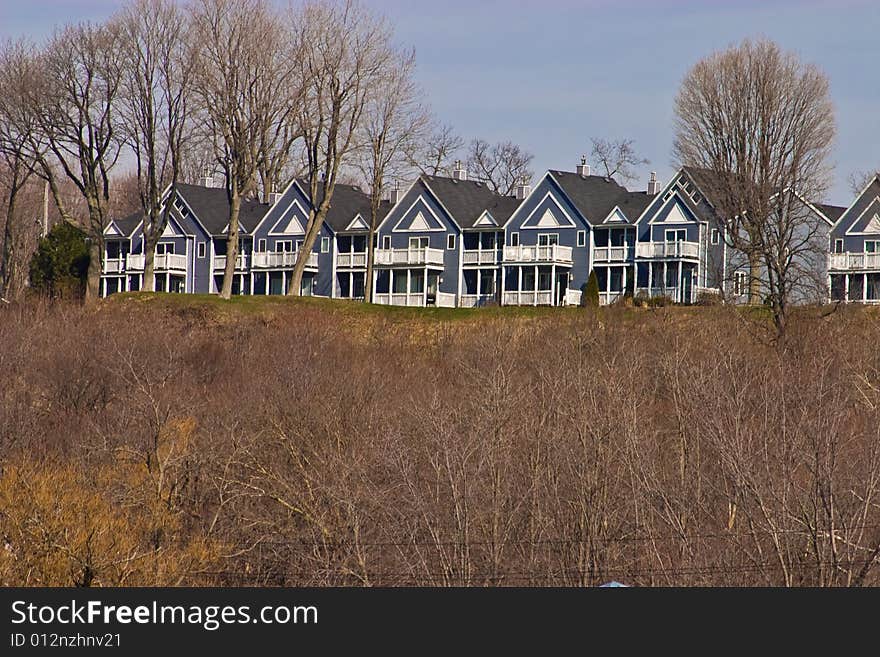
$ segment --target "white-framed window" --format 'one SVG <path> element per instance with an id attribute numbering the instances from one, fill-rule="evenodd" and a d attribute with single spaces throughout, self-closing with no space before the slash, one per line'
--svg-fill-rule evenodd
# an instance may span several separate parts
<path id="1" fill-rule="evenodd" d="M 389 235 L 384 235 L 382 238 L 382 248 L 385 249 L 390 249 L 391 247 L 391 236 Z"/>
<path id="2" fill-rule="evenodd" d="M 429 243 L 429 238 L 425 236 L 421 237 L 409 237 L 409 249 L 423 249 L 428 247 Z"/>
<path id="3" fill-rule="evenodd" d="M 697 205 L 701 202 L 702 198 L 700 194 L 695 191 L 691 197 L 695 204 Z"/>
<path id="4" fill-rule="evenodd" d="M 586 231 L 581 230 L 577 232 L 577 239 L 576 243 L 578 247 L 584 247 L 586 244 Z"/>
<path id="5" fill-rule="evenodd" d="M 734 271 L 734 295 L 744 295 L 748 293 L 749 285 L 749 275 L 747 271 L 742 270 Z"/>
<path id="6" fill-rule="evenodd" d="M 864 243 L 864 253 L 880 253 L 880 241 L 876 240 L 866 240 Z"/>
<path id="7" fill-rule="evenodd" d="M 711 244 L 716 245 L 720 243 L 720 230 L 714 227 L 711 231 Z"/>
<path id="8" fill-rule="evenodd" d="M 513 246 L 519 246 L 519 233 L 517 232 L 512 232 L 510 235 L 510 245 Z"/>
<path id="9" fill-rule="evenodd" d="M 321 253 L 328 253 L 330 250 L 330 237 L 321 237 Z"/>
<path id="10" fill-rule="evenodd" d="M 538 246 L 545 246 L 558 245 L 559 237 L 558 233 L 550 233 L 546 234 L 538 234 Z"/>
<path id="11" fill-rule="evenodd" d="M 156 255 L 173 254 L 175 253 L 175 246 L 173 242 L 160 242 L 156 244 L 155 253 Z"/>
<path id="12" fill-rule="evenodd" d="M 447 249 L 450 250 L 455 250 L 456 238 L 455 234 L 450 234 L 448 235 L 447 236 Z"/>
<path id="13" fill-rule="evenodd" d="M 266 239 L 259 239 L 258 242 L 258 251 L 261 252 L 265 252 L 266 250 Z"/>
<path id="14" fill-rule="evenodd" d="M 291 240 L 279 240 L 275 242 L 275 252 L 292 252 L 293 248 L 293 244 Z"/>
<path id="15" fill-rule="evenodd" d="M 834 253 L 838 254 L 843 253 L 844 249 L 844 240 L 840 238 L 834 239 Z"/>
<path id="16" fill-rule="evenodd" d="M 673 242 L 683 242 L 687 240 L 687 229 L 667 229 L 665 232 L 665 241 L 668 243 Z"/>
<path id="17" fill-rule="evenodd" d="M 197 245 L 197 258 L 205 258 L 206 254 L 206 242 L 199 242 Z"/>

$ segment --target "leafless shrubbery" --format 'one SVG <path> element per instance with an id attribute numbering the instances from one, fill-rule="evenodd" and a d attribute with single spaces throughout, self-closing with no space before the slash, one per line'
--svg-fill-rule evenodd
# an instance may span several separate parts
<path id="1" fill-rule="evenodd" d="M 767 347 L 727 308 L 711 308 L 690 317 L 666 310 L 643 314 L 611 309 L 589 324 L 576 315 L 550 320 L 481 320 L 479 324 L 365 319 L 349 330 L 334 315 L 308 308 L 231 319 L 194 306 L 157 306 L 115 302 L 95 307 L 13 305 L 0 309 L 0 467 L 0 584 L 17 584 L 560 585 L 593 585 L 612 578 L 643 585 L 876 585 L 880 541 L 878 408 L 880 401 L 879 325 L 867 311 L 839 312 L 824 320 L 795 320 L 785 349 Z"/>

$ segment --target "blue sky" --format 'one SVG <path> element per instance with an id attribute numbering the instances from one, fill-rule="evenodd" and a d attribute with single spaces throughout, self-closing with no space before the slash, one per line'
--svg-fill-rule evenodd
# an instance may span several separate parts
<path id="1" fill-rule="evenodd" d="M 399 42 L 416 46 L 419 80 L 435 113 L 466 138 L 512 139 L 534 154 L 537 173 L 550 168 L 573 169 L 592 136 L 633 138 L 641 154 L 650 160 L 637 186 L 643 186 L 651 169 L 665 181 L 671 176 L 672 104 L 678 86 L 687 69 L 704 55 L 749 36 L 768 36 L 822 68 L 830 78 L 839 129 L 834 158 L 836 173 L 829 201 L 847 205 L 852 200 L 846 179 L 850 172 L 880 166 L 880 131 L 876 130 L 880 101 L 880 38 L 880 4 L 874 0 L 745 0 L 725 2 L 706 0 L 366 0 L 367 4 L 385 13 L 395 23 Z M 56 22 L 103 18 L 123 3 L 119 0 L 0 0 L 0 37 L 27 34 L 39 39 L 49 33 Z"/>

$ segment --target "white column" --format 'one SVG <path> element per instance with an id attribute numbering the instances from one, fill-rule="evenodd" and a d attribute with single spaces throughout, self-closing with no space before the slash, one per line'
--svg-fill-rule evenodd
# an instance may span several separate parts
<path id="1" fill-rule="evenodd" d="M 539 268 L 537 264 L 534 267 L 534 284 L 533 305 L 537 306 L 537 301 L 539 289 Z"/>
<path id="2" fill-rule="evenodd" d="M 848 273 L 844 275 L 844 301 L 847 302 L 849 301 L 849 290 L 850 276 Z"/>
<path id="3" fill-rule="evenodd" d="M 428 285 L 427 280 L 427 276 L 428 270 L 426 265 L 423 272 L 423 306 L 427 306 L 427 289 Z M 438 279 L 438 284 L 437 291 L 435 297 L 437 300 L 439 297 L 440 288 L 439 277 Z M 435 300 L 435 306 L 438 302 Z"/>
<path id="4" fill-rule="evenodd" d="M 501 286 L 498 292 L 499 305 L 504 305 L 504 297 L 506 282 L 506 269 L 502 264 L 501 269 Z"/>
<path id="5" fill-rule="evenodd" d="M 556 268 L 555 263 L 551 265 L 551 305 L 556 305 L 556 282 L 555 278 Z"/>
<path id="6" fill-rule="evenodd" d="M 521 304 L 522 282 L 522 273 L 523 267 L 521 266 L 517 266 L 518 276 L 517 300 L 517 305 Z"/>
<path id="7" fill-rule="evenodd" d="M 406 289 L 405 304 L 409 306 L 409 299 L 411 280 L 411 269 L 407 268 L 406 273 L 407 273 L 406 280 Z"/>
<path id="8" fill-rule="evenodd" d="M 863 301 L 867 301 L 867 290 L 868 274 L 864 272 L 863 277 Z"/>
<path id="9" fill-rule="evenodd" d="M 678 267 L 676 292 L 678 297 L 679 297 L 678 302 L 680 303 L 684 303 L 682 292 L 682 276 L 683 264 L 682 260 L 678 260 Z"/>
<path id="10" fill-rule="evenodd" d="M 652 295 L 651 294 L 651 288 L 653 284 L 653 265 L 652 261 L 648 261 L 648 296 Z"/>

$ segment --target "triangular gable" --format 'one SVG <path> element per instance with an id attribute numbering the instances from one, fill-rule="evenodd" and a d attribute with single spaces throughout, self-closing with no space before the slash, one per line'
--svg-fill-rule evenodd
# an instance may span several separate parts
<path id="1" fill-rule="evenodd" d="M 679 198 L 677 194 L 673 194 L 661 207 L 660 209 L 650 221 L 650 223 L 677 224 L 699 223 L 698 219 L 694 216 L 692 212 L 683 201 Z"/>
<path id="2" fill-rule="evenodd" d="M 620 207 L 615 207 L 609 215 L 608 215 L 603 223 L 629 223 L 626 217 L 619 208 Z"/>
<path id="3" fill-rule="evenodd" d="M 369 226 L 365 221 L 359 213 L 349 224 L 346 229 L 350 231 L 357 230 L 369 230 Z"/>
<path id="4" fill-rule="evenodd" d="M 185 235 L 185 232 L 173 216 L 169 216 L 168 221 L 160 237 L 167 238 L 177 237 Z"/>
<path id="5" fill-rule="evenodd" d="M 483 211 L 483 213 L 474 224 L 475 227 L 497 227 L 498 225 L 494 218 L 492 216 L 488 211 Z"/>
<path id="6" fill-rule="evenodd" d="M 420 195 L 403 214 L 401 218 L 393 228 L 392 230 L 398 232 L 415 232 L 446 231 L 446 226 L 433 211 L 428 203 Z"/>
<path id="7" fill-rule="evenodd" d="M 872 200 L 867 206 L 846 232 L 847 234 L 862 235 L 880 235 L 880 195 Z"/>
<path id="8" fill-rule="evenodd" d="M 109 225 L 105 229 L 104 234 L 108 236 L 116 237 L 123 236 L 123 234 L 112 220 Z"/>
<path id="9" fill-rule="evenodd" d="M 522 228 L 547 228 L 574 227 L 576 224 L 555 197 L 549 191 L 522 224 Z M 549 199 L 554 207 L 548 207 L 545 202 Z"/>
<path id="10" fill-rule="evenodd" d="M 287 208 L 269 231 L 269 235 L 300 235 L 305 233 L 302 223 L 298 217 L 307 215 L 298 202 L 295 199 Z"/>

